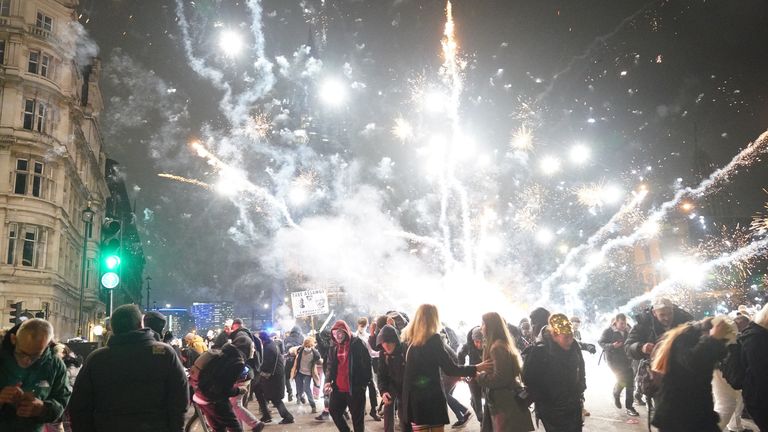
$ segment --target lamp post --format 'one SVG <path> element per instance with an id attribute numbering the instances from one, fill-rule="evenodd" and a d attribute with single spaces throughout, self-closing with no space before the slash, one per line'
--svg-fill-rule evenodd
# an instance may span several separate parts
<path id="1" fill-rule="evenodd" d="M 149 276 L 145 277 L 146 283 L 146 293 L 147 291 L 146 300 L 146 309 L 144 310 L 149 311 L 150 309 L 150 296 L 151 290 L 150 281 L 153 279 Z"/>
<path id="2" fill-rule="evenodd" d="M 88 237 L 95 213 L 91 208 L 90 209 L 90 203 L 82 213 L 82 218 L 84 223 L 83 240 L 81 267 L 81 280 L 79 300 L 78 319 L 77 335 L 82 338 L 83 311 L 85 288 L 87 281 L 86 273 L 87 253 L 87 249 Z"/>

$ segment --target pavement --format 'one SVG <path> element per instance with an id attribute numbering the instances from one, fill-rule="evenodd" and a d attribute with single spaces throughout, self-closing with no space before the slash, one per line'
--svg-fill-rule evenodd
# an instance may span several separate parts
<path id="1" fill-rule="evenodd" d="M 588 388 L 585 394 L 585 408 L 590 412 L 590 416 L 586 417 L 583 430 L 587 432 L 641 432 L 648 431 L 647 422 L 647 407 L 635 406 L 641 417 L 630 417 L 626 415 L 623 409 L 619 410 L 613 404 L 612 390 L 614 383 L 614 376 L 604 361 L 598 365 L 599 354 L 591 355 L 585 352 L 585 358 Z M 279 425 L 280 417 L 272 408 L 273 423 L 266 424 L 265 432 L 274 432 L 308 430 L 320 432 L 332 432 L 337 430 L 331 420 L 321 422 L 314 420 L 315 414 L 311 414 L 309 405 L 298 405 L 295 400 L 291 402 L 285 401 L 289 411 L 294 415 L 296 422 L 291 425 Z M 446 432 L 454 430 L 458 432 L 480 432 L 480 423 L 474 418 L 465 426 L 458 429 L 452 429 L 449 424 L 445 427 Z M 460 384 L 453 395 L 466 406 L 470 407 L 468 386 Z M 365 427 L 368 431 L 383 431 L 383 422 L 376 422 L 370 416 L 366 416 Z M 249 407 L 257 417 L 260 417 L 255 400 Z M 750 422 L 745 420 L 744 427 L 750 428 L 754 431 L 759 430 Z M 202 428 L 197 425 L 191 429 L 196 432 L 202 432 Z M 452 412 L 448 410 L 452 422 L 456 421 Z M 543 427 L 539 427 L 537 431 L 544 431 Z M 317 407 L 322 407 L 321 399 Z"/>

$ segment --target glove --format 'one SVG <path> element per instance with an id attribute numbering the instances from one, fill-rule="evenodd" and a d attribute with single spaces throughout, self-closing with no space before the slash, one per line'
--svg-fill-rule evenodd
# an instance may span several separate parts
<path id="1" fill-rule="evenodd" d="M 591 354 L 596 354 L 597 350 L 596 351 L 596 346 L 593 344 L 585 344 L 585 349 Z"/>

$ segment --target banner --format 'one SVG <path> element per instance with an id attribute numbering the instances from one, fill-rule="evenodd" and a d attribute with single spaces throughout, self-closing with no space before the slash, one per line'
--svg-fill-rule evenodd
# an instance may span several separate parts
<path id="1" fill-rule="evenodd" d="M 329 309 L 327 297 L 327 293 L 321 289 L 313 289 L 315 290 L 310 290 L 291 293 L 292 306 L 294 318 L 301 318 L 328 313 Z"/>

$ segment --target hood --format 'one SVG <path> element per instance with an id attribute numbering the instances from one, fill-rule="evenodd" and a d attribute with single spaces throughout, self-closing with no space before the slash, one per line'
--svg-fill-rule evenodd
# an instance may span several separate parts
<path id="1" fill-rule="evenodd" d="M 271 344 L 273 341 L 269 334 L 270 333 L 264 332 L 266 331 L 263 331 L 259 332 L 258 337 L 261 341 L 264 346 Z"/>
<path id="2" fill-rule="evenodd" d="M 294 326 L 289 333 L 292 336 L 301 336 L 303 339 L 303 334 L 299 326 Z"/>
<path id="3" fill-rule="evenodd" d="M 111 347 L 115 346 L 137 344 L 151 342 L 155 342 L 154 333 L 151 329 L 147 328 L 131 331 L 125 333 L 112 335 L 108 341 L 107 345 Z"/>
<path id="4" fill-rule="evenodd" d="M 352 336 L 352 332 L 348 324 L 343 320 L 337 320 L 332 327 L 332 333 L 337 330 L 343 330 L 347 335 L 347 341 L 351 340 Z"/>
<path id="5" fill-rule="evenodd" d="M 379 348 L 384 342 L 400 344 L 400 338 L 397 331 L 392 325 L 386 325 L 381 328 L 378 335 L 376 339 L 376 344 Z"/>
<path id="6" fill-rule="evenodd" d="M 761 310 L 756 313 L 753 321 L 758 325 L 768 330 L 768 303 L 761 308 Z"/>

